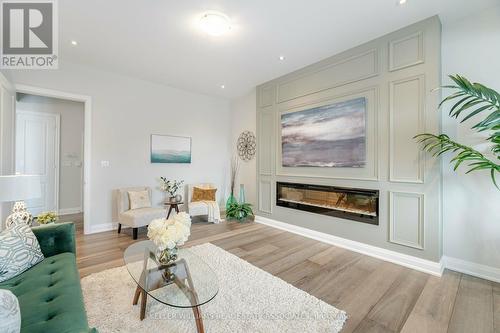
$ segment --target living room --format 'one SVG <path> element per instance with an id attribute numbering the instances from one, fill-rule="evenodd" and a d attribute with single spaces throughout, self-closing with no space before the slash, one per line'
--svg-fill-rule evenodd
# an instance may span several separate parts
<path id="1" fill-rule="evenodd" d="M 500 251 L 499 78 L 500 7 L 495 0 L 464 1 L 366 0 L 356 2 L 306 1 L 204 2 L 43 1 L 37 2 L 3 1 L 0 115 L 0 331 L 13 332 L 379 332 L 495 332 L 500 330 Z M 71 170 L 80 184 L 68 186 L 79 199 L 67 206 L 66 176 Z M 78 106 L 79 128 L 69 130 L 63 112 L 70 113 Z M 66 132 L 78 132 L 78 143 L 67 149 Z M 51 124 L 40 116 L 59 112 L 61 116 Z"/>

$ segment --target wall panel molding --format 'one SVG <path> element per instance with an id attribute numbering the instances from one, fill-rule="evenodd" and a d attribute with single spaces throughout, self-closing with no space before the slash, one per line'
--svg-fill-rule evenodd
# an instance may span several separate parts
<path id="1" fill-rule="evenodd" d="M 372 250 L 376 247 L 405 256 L 411 256 L 435 262 L 433 269 L 439 270 L 439 262 L 442 255 L 441 177 L 439 163 L 429 159 L 413 138 L 416 134 L 438 131 L 441 117 L 436 111 L 440 99 L 430 89 L 441 85 L 440 63 L 441 59 L 441 24 L 438 16 L 433 16 L 348 50 L 264 83 L 257 87 L 257 121 L 259 146 L 258 150 L 256 191 L 258 195 L 259 214 L 275 221 L 281 221 L 292 229 L 300 228 L 300 232 L 317 234 L 320 230 L 341 243 L 340 237 L 359 243 L 350 246 Z M 282 167 L 281 128 L 281 117 L 282 113 L 297 112 L 363 96 L 367 98 L 366 164 L 357 168 L 323 167 Z M 276 206 L 276 184 L 278 180 L 294 183 L 315 184 L 365 189 L 376 189 L 380 190 L 379 211 L 379 227 L 371 227 L 347 220 L 316 215 L 312 213 L 300 214 Z M 267 89 L 273 98 L 261 96 L 263 89 Z"/>
<path id="2" fill-rule="evenodd" d="M 418 134 L 425 132 L 425 79 L 424 74 L 412 77 L 389 82 L 389 179 L 391 182 L 424 183 L 424 172 L 425 168 L 423 154 L 418 144 L 413 137 Z"/>
<path id="3" fill-rule="evenodd" d="M 259 174 L 268 176 L 272 175 L 273 169 L 273 151 L 274 143 L 273 145 L 274 131 L 274 113 L 272 108 L 268 110 L 260 112 L 258 116 L 259 124 L 259 137 L 257 138 L 259 155 L 258 164 Z"/>
<path id="4" fill-rule="evenodd" d="M 403 38 L 390 41 L 389 46 L 389 71 L 395 71 L 424 63 L 424 39 L 423 32 L 419 31 Z"/>
<path id="5" fill-rule="evenodd" d="M 424 227 L 425 222 L 424 213 L 424 194 L 420 193 L 400 192 L 395 192 L 389 191 L 389 242 L 418 249 L 424 249 Z"/>
<path id="6" fill-rule="evenodd" d="M 273 198 L 272 193 L 273 188 L 272 185 L 273 181 L 269 180 L 260 179 L 259 182 L 259 210 L 266 213 L 272 214 L 273 208 L 272 210 L 273 206 L 274 203 L 272 199 Z"/>
<path id="7" fill-rule="evenodd" d="M 325 90 L 362 80 L 375 76 L 379 74 L 379 64 L 378 49 L 372 49 L 336 62 L 320 68 L 314 71 L 300 75 L 277 85 L 277 102 L 280 103 L 303 96 Z"/>
<path id="8" fill-rule="evenodd" d="M 274 101 L 274 86 L 269 86 L 267 87 L 263 87 L 260 89 L 259 100 L 259 106 L 262 107 L 272 106 Z"/>

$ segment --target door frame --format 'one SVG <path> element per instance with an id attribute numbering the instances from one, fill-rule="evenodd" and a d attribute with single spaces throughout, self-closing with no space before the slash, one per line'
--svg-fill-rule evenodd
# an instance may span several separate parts
<path id="1" fill-rule="evenodd" d="M 17 137 L 17 115 L 31 115 L 36 116 L 41 115 L 55 118 L 56 129 L 55 127 L 55 150 L 54 155 L 55 163 L 55 178 L 54 182 L 55 204 L 55 211 L 58 212 L 59 210 L 59 196 L 60 158 L 60 115 L 52 113 L 45 112 L 25 111 L 20 111 L 16 109 L 15 112 L 15 119 L 16 123 L 15 132 L 15 137 Z M 17 155 L 17 139 L 15 145 L 15 155 Z M 15 162 L 15 171 L 17 168 L 17 163 Z"/>
<path id="2" fill-rule="evenodd" d="M 16 84 L 15 87 L 16 92 L 46 97 L 56 98 L 84 103 L 84 155 L 83 192 L 84 234 L 88 234 L 92 232 L 90 227 L 91 215 L 91 176 L 92 156 L 91 152 L 92 134 L 92 100 L 91 96 L 78 94 L 62 91 L 21 84 Z"/>

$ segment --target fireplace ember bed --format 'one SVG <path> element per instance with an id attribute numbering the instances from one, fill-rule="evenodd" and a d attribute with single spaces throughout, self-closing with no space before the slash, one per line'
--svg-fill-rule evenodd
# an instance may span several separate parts
<path id="1" fill-rule="evenodd" d="M 276 206 L 284 207 L 311 212 L 324 215 L 342 218 L 371 224 L 378 225 L 379 205 L 379 190 L 373 190 L 317 185 L 281 182 L 277 182 Z"/>

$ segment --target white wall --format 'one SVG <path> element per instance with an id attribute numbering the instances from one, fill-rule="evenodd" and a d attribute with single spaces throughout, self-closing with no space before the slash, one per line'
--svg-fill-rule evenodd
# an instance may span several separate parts
<path id="1" fill-rule="evenodd" d="M 157 177 L 164 176 L 171 179 L 184 179 L 186 183 L 203 182 L 217 183 L 220 189 L 219 194 L 223 198 L 227 182 L 226 178 L 230 157 L 229 139 L 231 134 L 229 102 L 223 99 L 210 97 L 119 75 L 70 64 L 61 64 L 60 70 L 28 71 L 10 71 L 9 74 L 15 83 L 28 85 L 92 96 L 92 132 L 91 207 L 90 222 L 92 232 L 109 228 L 112 220 L 112 190 L 120 187 L 146 185 L 156 188 L 158 184 Z M 192 137 L 192 164 L 153 164 L 149 163 L 150 145 L 150 137 L 151 133 L 160 134 L 168 134 Z M 160 192 L 154 190 L 153 201 L 157 205 L 163 198 Z M 110 161 L 110 167 L 101 167 L 101 161 Z"/>
<path id="2" fill-rule="evenodd" d="M 493 186 L 488 172 L 481 172 L 465 175 L 466 167 L 455 173 L 448 164 L 449 158 L 443 160 L 443 170 L 444 252 L 446 256 L 479 264 L 500 268 L 500 191 Z M 473 81 L 482 83 L 500 92 L 500 5 L 443 26 L 442 43 L 442 67 L 444 84 L 449 84 L 448 74 L 461 74 Z M 461 143 L 472 146 L 482 152 L 487 152 L 489 147 L 483 144 L 488 133 L 478 134 L 469 129 L 481 116 L 459 125 L 457 121 L 447 116 L 448 111 L 445 107 L 442 112 L 443 116 L 443 131 Z M 449 92 L 444 91 L 445 97 Z"/>
<path id="3" fill-rule="evenodd" d="M 254 89 L 246 95 L 232 101 L 230 106 L 231 110 L 232 123 L 231 127 L 232 131 L 231 141 L 233 154 L 237 156 L 237 141 L 239 136 L 243 131 L 248 130 L 256 134 L 256 90 Z M 240 161 L 240 166 L 237 184 L 244 184 L 245 190 L 246 201 L 256 207 L 256 157 L 249 161 Z M 236 194 L 239 194 L 239 187 L 237 186 Z"/>
<path id="4" fill-rule="evenodd" d="M 14 132 L 13 128 L 14 122 L 14 101 L 15 101 L 13 88 L 8 79 L 0 73 L 0 175 L 9 175 L 14 173 Z M 5 219 L 11 213 L 11 203 L 0 203 L 0 230 L 3 229 Z"/>
<path id="5" fill-rule="evenodd" d="M 82 203 L 83 193 L 83 152 L 84 118 L 84 103 L 53 98 L 43 97 L 23 94 L 19 94 L 18 100 L 16 104 L 16 111 L 25 111 L 49 113 L 60 115 L 60 150 L 59 154 L 60 158 L 59 193 L 59 206 L 60 214 L 71 213 L 82 211 L 83 207 Z"/>

